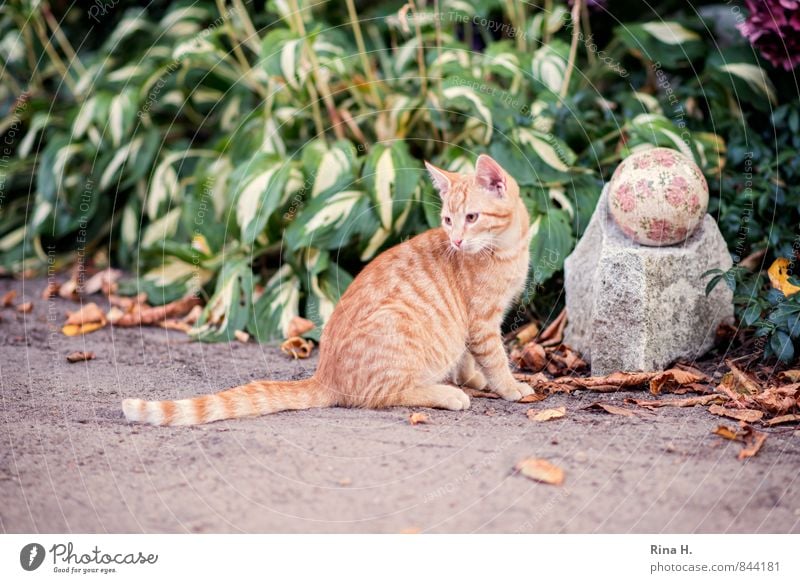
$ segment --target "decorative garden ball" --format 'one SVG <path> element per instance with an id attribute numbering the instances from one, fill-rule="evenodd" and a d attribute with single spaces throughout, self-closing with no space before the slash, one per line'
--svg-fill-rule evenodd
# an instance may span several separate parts
<path id="1" fill-rule="evenodd" d="M 709 194 L 707 183 L 699 167 L 689 158 L 677 151 L 660 147 L 637 152 L 627 157 L 616 169 L 610 182 L 608 199 L 610 213 L 616 223 L 625 234 L 637 243 L 650 246 L 664 246 L 678 244 L 687 239 L 700 225 L 707 211 Z"/>

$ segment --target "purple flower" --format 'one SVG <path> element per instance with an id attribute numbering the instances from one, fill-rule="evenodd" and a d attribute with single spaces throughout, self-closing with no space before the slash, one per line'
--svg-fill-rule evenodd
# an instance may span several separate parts
<path id="1" fill-rule="evenodd" d="M 745 0 L 749 13 L 748 19 L 737 26 L 742 35 L 747 38 L 751 45 L 758 49 L 763 57 L 777 67 L 782 67 L 788 71 L 797 66 L 800 61 L 800 0 Z"/>

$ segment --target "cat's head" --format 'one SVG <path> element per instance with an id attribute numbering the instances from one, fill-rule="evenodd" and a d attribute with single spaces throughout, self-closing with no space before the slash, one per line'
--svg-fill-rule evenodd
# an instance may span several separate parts
<path id="1" fill-rule="evenodd" d="M 446 171 L 426 162 L 432 181 L 442 200 L 441 225 L 450 238 L 451 248 L 466 253 L 476 253 L 487 249 L 492 250 L 510 245 L 519 240 L 520 213 L 526 213 L 519 200 L 519 188 L 516 182 L 497 162 L 487 155 L 480 155 L 476 162 L 474 174 L 463 174 Z M 523 221 L 527 228 L 527 215 Z"/>

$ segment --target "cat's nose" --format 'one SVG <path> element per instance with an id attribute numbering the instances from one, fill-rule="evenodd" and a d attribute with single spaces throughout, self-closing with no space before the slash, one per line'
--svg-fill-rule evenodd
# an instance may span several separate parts
<path id="1" fill-rule="evenodd" d="M 462 239 L 458 239 L 452 241 L 455 246 L 459 248 L 460 248 L 462 243 Z"/>

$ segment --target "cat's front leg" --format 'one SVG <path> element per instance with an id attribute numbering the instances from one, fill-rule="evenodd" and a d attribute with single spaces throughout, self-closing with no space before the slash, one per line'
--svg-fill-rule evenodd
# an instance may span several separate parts
<path id="1" fill-rule="evenodd" d="M 474 357 L 476 362 L 485 375 L 488 382 L 488 389 L 496 393 L 506 400 L 517 401 L 523 397 L 532 394 L 533 390 L 528 384 L 517 381 L 513 376 L 509 367 L 508 359 L 498 327 L 496 330 L 480 329 L 471 334 L 468 349 Z"/>

